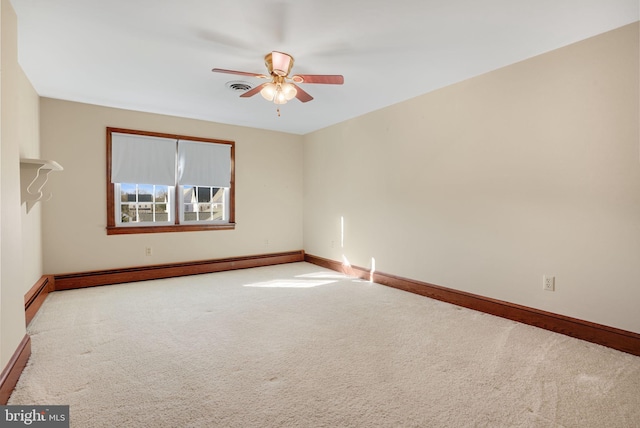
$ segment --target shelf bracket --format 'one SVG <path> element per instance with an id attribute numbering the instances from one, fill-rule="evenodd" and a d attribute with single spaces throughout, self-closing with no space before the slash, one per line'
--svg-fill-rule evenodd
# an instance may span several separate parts
<path id="1" fill-rule="evenodd" d="M 50 200 L 53 195 L 50 193 L 45 195 L 42 190 L 48 179 L 49 173 L 53 171 L 62 171 L 63 169 L 61 165 L 54 161 L 38 159 L 20 159 L 21 183 L 21 196 L 22 202 L 26 204 L 27 212 L 29 212 L 37 202 Z"/>

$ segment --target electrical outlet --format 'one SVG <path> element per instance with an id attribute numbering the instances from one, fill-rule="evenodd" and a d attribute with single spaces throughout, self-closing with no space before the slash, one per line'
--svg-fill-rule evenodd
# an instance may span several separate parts
<path id="1" fill-rule="evenodd" d="M 145 247 L 145 255 L 147 256 L 151 256 L 152 254 L 152 247 L 148 246 L 149 247 Z"/>
<path id="2" fill-rule="evenodd" d="M 264 242 L 264 247 L 267 248 L 269 247 L 270 243 L 268 239 L 265 239 Z"/>
<path id="3" fill-rule="evenodd" d="M 543 289 L 547 291 L 555 291 L 555 278 L 554 276 L 550 276 L 544 275 L 543 278 Z"/>

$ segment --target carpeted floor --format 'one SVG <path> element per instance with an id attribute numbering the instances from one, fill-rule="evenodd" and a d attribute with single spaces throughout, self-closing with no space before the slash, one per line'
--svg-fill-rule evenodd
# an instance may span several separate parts
<path id="1" fill-rule="evenodd" d="M 640 427 L 640 358 L 568 337 L 375 284 L 349 278 L 304 262 L 286 265 L 51 293 L 28 329 L 32 339 L 32 356 L 8 404 L 70 404 L 71 427 L 598 427 Z"/>

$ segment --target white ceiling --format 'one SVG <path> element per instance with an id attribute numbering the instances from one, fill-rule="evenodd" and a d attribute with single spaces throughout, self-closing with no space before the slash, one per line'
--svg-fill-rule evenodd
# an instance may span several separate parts
<path id="1" fill-rule="evenodd" d="M 18 17 L 19 62 L 40 96 L 300 134 L 304 134 L 601 33 L 639 20 L 639 0 L 195 0 L 11 0 Z M 345 85 L 301 84 L 315 99 L 304 104 L 295 99 L 281 107 L 281 117 L 277 117 L 276 106 L 260 97 L 242 98 L 224 85 L 237 79 L 255 85 L 264 82 L 255 78 L 212 73 L 213 67 L 264 73 L 264 55 L 273 50 L 285 51 L 295 57 L 294 74 L 343 74 Z"/>

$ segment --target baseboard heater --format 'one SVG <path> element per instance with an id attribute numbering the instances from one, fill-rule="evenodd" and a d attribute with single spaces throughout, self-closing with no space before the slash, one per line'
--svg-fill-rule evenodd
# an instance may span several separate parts
<path id="1" fill-rule="evenodd" d="M 305 254 L 305 261 L 323 267 L 377 283 L 453 304 L 508 319 L 552 331 L 635 355 L 640 357 L 640 334 L 536 309 L 465 292 L 440 286 L 380 272 L 371 272 L 367 269 L 355 266 L 346 266 L 339 262 L 308 254 Z"/>
<path id="2" fill-rule="evenodd" d="M 266 254 L 228 258 L 145 266 L 96 271 L 62 274 L 54 275 L 55 291 L 96 286 L 166 278 L 208 273 L 296 262 L 304 261 L 304 251 L 298 250 L 289 252 Z"/>
<path id="3" fill-rule="evenodd" d="M 31 354 L 31 343 L 29 335 L 25 335 L 19 344 L 16 350 L 0 375 L 0 405 L 6 405 L 26 365 Z"/>

